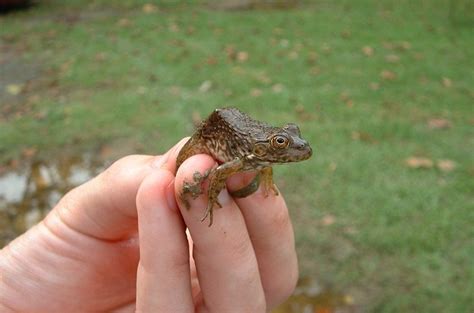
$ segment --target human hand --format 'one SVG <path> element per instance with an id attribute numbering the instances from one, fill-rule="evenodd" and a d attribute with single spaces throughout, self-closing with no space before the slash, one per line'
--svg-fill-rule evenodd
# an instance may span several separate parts
<path id="1" fill-rule="evenodd" d="M 0 251 L 0 311 L 45 312 L 80 312 L 103 311 L 128 312 L 136 311 L 147 312 L 263 312 L 285 299 L 293 290 L 297 277 L 297 265 L 291 225 L 283 198 L 272 195 L 265 199 L 260 191 L 246 198 L 233 200 L 226 191 L 222 192 L 219 199 L 224 208 L 218 210 L 213 227 L 199 221 L 207 202 L 205 195 L 191 201 L 191 209 L 187 210 L 175 201 L 174 193 L 180 191 L 183 179 L 190 180 L 195 170 L 203 172 L 215 163 L 209 156 L 199 155 L 188 159 L 180 168 L 174 177 L 176 156 L 184 140 L 162 156 L 130 156 L 120 160 L 94 179 L 68 193 L 43 221 Z M 228 183 L 229 189 L 239 189 L 250 178 L 246 174 L 233 176 Z M 187 226 L 190 237 L 184 232 Z"/>

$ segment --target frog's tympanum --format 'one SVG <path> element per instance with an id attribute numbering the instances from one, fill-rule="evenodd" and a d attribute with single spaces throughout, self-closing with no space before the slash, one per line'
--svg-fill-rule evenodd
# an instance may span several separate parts
<path id="1" fill-rule="evenodd" d="M 209 201 L 202 222 L 209 216 L 209 227 L 213 221 L 213 205 L 221 206 L 217 199 L 219 193 L 225 186 L 226 179 L 234 173 L 253 170 L 259 171 L 254 180 L 248 185 L 236 191 L 229 193 L 234 197 L 245 197 L 256 191 L 261 183 L 266 197 L 271 189 L 278 196 L 278 192 L 273 182 L 271 165 L 306 160 L 312 155 L 312 150 L 307 141 L 301 138 L 300 130 L 296 124 L 289 123 L 282 127 L 274 127 L 260 121 L 255 120 L 244 113 L 235 108 L 224 108 L 215 110 L 201 125 L 181 150 L 177 158 L 177 168 L 190 156 L 203 153 L 211 156 L 221 165 L 202 174 L 197 171 L 193 177 L 193 182 L 185 182 L 180 198 L 189 209 L 189 204 L 185 197 L 189 193 L 194 199 L 203 193 L 201 186 L 203 181 L 209 177 L 208 197 Z"/>

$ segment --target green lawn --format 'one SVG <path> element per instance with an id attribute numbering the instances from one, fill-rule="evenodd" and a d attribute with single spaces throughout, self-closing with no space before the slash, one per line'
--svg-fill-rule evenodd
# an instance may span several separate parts
<path id="1" fill-rule="evenodd" d="M 99 144 L 130 145 L 130 150 L 157 154 L 193 131 L 193 120 L 204 117 L 217 107 L 236 106 L 257 118 L 276 124 L 296 122 L 315 151 L 314 157 L 305 163 L 276 167 L 276 179 L 292 209 L 302 274 L 312 276 L 352 296 L 365 312 L 472 312 L 474 308 L 474 162 L 474 15 L 467 0 L 399 1 L 309 1 L 292 10 L 215 11 L 197 1 L 177 3 L 165 1 L 155 10 L 141 1 L 49 1 L 26 12 L 0 17 L 0 63 L 8 62 L 36 68 L 36 77 L 27 83 L 12 81 L 1 87 L 21 100 L 0 99 L 0 161 L 4 163 L 20 157 L 24 149 L 36 148 L 40 158 L 71 148 L 85 151 Z"/>

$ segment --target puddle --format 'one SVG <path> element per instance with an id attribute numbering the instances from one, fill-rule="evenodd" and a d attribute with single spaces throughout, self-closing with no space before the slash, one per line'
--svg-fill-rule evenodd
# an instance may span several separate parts
<path id="1" fill-rule="evenodd" d="M 105 168 L 103 160 L 95 159 L 93 152 L 79 156 L 71 156 L 48 160 L 39 160 L 25 161 L 18 164 L 0 174 L 0 248 L 42 219 L 67 191 L 79 185 L 95 176 Z"/>
<path id="2" fill-rule="evenodd" d="M 316 279 L 310 277 L 306 277 L 300 279 L 293 295 L 284 303 L 272 311 L 272 313 L 355 313 L 356 309 L 353 297 L 349 294 L 341 293 L 320 284 Z"/>

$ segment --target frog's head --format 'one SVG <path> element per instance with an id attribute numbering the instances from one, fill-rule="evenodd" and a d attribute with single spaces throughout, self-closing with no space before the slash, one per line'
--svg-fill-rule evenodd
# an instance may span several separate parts
<path id="1" fill-rule="evenodd" d="M 290 123 L 281 128 L 275 128 L 264 139 L 256 141 L 253 147 L 253 154 L 255 158 L 263 162 L 274 163 L 283 163 L 301 161 L 310 158 L 312 154 L 312 150 L 308 142 L 301 138 L 301 134 L 297 124 Z"/>

